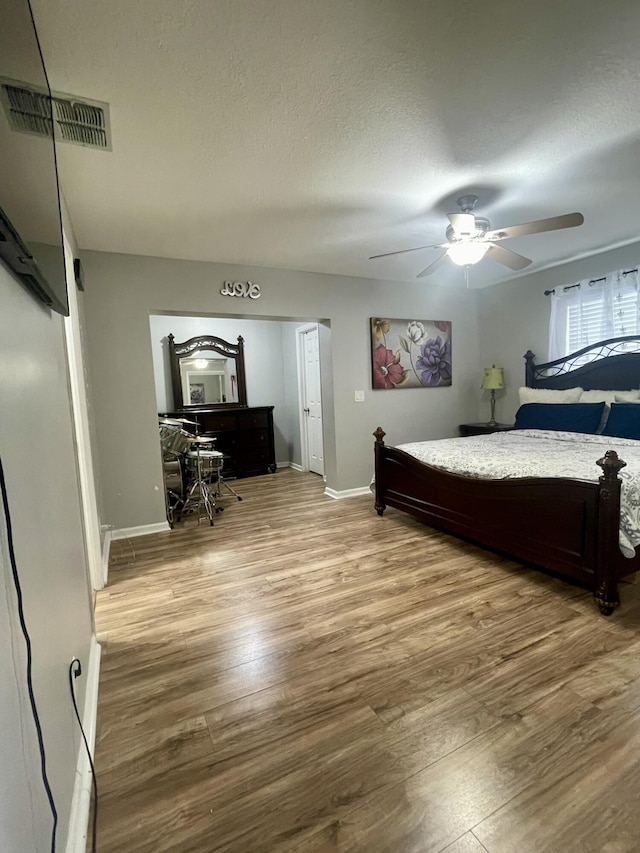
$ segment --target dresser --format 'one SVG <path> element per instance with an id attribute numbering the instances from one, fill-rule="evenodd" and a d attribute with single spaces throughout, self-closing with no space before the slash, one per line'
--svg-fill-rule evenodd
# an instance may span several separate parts
<path id="1" fill-rule="evenodd" d="M 185 418 L 198 421 L 197 433 L 216 438 L 213 448 L 224 454 L 224 476 L 229 477 L 242 477 L 276 472 L 273 418 L 273 406 L 253 407 L 232 407 L 218 409 L 198 410 L 187 409 L 165 414 L 171 418 Z M 191 432 L 196 432 L 196 426 L 184 425 Z"/>

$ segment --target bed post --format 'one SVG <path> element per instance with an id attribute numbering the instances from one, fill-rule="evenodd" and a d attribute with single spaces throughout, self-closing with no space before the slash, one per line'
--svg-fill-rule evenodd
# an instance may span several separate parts
<path id="1" fill-rule="evenodd" d="M 530 349 L 524 354 L 525 364 L 525 386 L 531 388 L 535 387 L 535 376 L 534 363 L 535 355 Z"/>
<path id="2" fill-rule="evenodd" d="M 384 443 L 383 439 L 386 434 L 379 426 L 373 433 L 375 440 L 375 509 L 381 517 L 386 507 L 383 501 L 384 482 L 383 481 L 383 461 Z"/>
<path id="3" fill-rule="evenodd" d="M 597 465 L 602 468 L 603 474 L 599 479 L 598 524 L 598 548 L 594 595 L 602 615 L 610 615 L 620 602 L 613 559 L 619 546 L 619 527 L 621 480 L 618 473 L 627 464 L 612 450 L 607 450 L 603 458 L 597 460 Z"/>

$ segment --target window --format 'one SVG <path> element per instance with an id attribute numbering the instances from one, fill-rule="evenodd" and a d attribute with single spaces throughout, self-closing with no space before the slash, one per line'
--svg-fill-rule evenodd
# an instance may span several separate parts
<path id="1" fill-rule="evenodd" d="M 639 295 L 639 278 L 637 269 L 611 273 L 601 279 L 584 281 L 564 288 L 557 288 L 552 297 L 549 349 L 549 360 L 558 359 L 603 340 L 620 336 L 640 334 Z M 584 362 L 589 361 L 589 356 L 584 356 Z M 575 367 L 581 363 L 577 359 Z"/>

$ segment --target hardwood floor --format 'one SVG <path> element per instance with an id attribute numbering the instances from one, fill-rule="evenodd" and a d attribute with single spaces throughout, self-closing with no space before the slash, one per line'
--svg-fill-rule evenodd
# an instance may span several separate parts
<path id="1" fill-rule="evenodd" d="M 321 479 L 284 469 L 276 474 L 237 481 L 244 502 L 227 501 L 213 528 L 190 519 L 171 532 L 114 543 L 108 587 L 97 595 L 96 621 L 103 648 L 96 757 L 100 793 L 98 839 L 99 853 L 213 853 L 325 853 L 329 851 L 485 853 L 622 853 L 640 850 L 640 585 L 623 585 L 622 606 L 609 620 L 599 614 L 589 593 L 428 528 L 391 509 L 379 519 L 370 496 L 337 501 L 324 496 Z"/>

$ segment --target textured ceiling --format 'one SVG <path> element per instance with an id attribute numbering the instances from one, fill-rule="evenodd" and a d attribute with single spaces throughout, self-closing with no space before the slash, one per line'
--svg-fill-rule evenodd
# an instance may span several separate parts
<path id="1" fill-rule="evenodd" d="M 110 103 L 114 151 L 107 153 L 61 144 L 59 158 L 63 188 L 80 247 L 88 249 L 251 264 L 409 281 L 438 255 L 432 250 L 370 262 L 370 254 L 443 241 L 447 211 L 456 211 L 455 198 L 470 190 L 481 198 L 476 211 L 497 227 L 578 210 L 586 217 L 581 228 L 509 240 L 502 244 L 534 259 L 528 271 L 638 239 L 638 199 L 640 195 L 640 4 L 635 0 L 612 0 L 607 5 L 579 0 L 495 0 L 491 3 L 433 0 L 179 0 L 31 0 L 52 88 Z M 514 274 L 487 258 L 471 270 L 473 285 L 482 286 L 510 278 Z M 460 283 L 463 271 L 449 263 L 427 281 Z"/>

